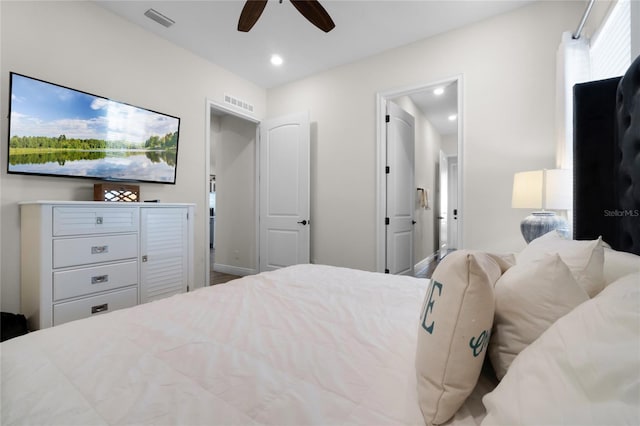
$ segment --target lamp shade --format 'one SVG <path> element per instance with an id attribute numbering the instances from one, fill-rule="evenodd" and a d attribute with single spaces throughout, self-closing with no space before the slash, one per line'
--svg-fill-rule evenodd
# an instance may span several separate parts
<path id="1" fill-rule="evenodd" d="M 512 198 L 512 208 L 518 208 L 564 210 L 572 208 L 572 198 L 571 171 L 564 169 L 553 169 L 551 170 L 540 170 L 521 172 L 515 173 L 514 178 Z"/>
<path id="2" fill-rule="evenodd" d="M 562 210 L 573 209 L 572 190 L 572 175 L 571 170 L 563 169 L 553 169 L 545 171 L 545 193 L 543 209 Z"/>
<path id="3" fill-rule="evenodd" d="M 542 209 L 543 170 L 539 170 L 537 171 L 529 171 L 516 173 L 514 176 L 512 199 L 512 208 L 521 208 Z"/>

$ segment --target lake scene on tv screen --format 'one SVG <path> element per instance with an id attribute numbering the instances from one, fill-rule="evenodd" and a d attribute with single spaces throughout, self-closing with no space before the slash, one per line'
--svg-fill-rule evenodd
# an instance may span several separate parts
<path id="1" fill-rule="evenodd" d="M 11 85 L 11 110 L 9 136 L 9 172 L 82 177 L 111 180 L 175 183 L 179 122 L 178 118 L 125 104 L 17 74 L 12 74 Z"/>

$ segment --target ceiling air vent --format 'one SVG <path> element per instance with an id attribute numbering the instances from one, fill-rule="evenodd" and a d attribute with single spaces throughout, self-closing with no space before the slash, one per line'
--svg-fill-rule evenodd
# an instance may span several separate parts
<path id="1" fill-rule="evenodd" d="M 249 112 L 253 113 L 254 111 L 254 106 L 251 104 L 239 99 L 229 95 L 225 94 L 224 97 L 224 102 L 231 105 Z"/>
<path id="2" fill-rule="evenodd" d="M 144 13 L 145 16 L 162 25 L 167 28 L 175 24 L 175 21 L 167 17 L 162 14 L 151 8 Z"/>

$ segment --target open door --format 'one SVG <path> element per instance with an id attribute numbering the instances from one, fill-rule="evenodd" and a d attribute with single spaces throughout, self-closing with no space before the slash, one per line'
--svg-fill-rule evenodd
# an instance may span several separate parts
<path id="1" fill-rule="evenodd" d="M 415 203 L 415 175 L 414 171 L 415 143 L 414 117 L 390 101 L 387 105 L 387 171 L 386 178 L 387 192 L 386 215 L 386 266 L 385 271 L 391 274 L 414 275 L 414 253 L 413 232 Z"/>
<path id="2" fill-rule="evenodd" d="M 259 229 L 259 272 L 272 270 L 300 263 L 310 263 L 310 130 L 308 114 L 302 113 L 264 121 L 260 125 L 259 158 L 260 177 L 259 214 L 260 218 Z"/>

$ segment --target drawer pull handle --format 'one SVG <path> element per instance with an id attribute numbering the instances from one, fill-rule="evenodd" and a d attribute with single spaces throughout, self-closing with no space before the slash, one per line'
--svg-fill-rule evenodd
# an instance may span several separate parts
<path id="1" fill-rule="evenodd" d="M 95 276 L 91 277 L 91 284 L 96 284 L 105 283 L 109 281 L 109 276 L 107 275 L 102 275 L 100 276 Z"/>
<path id="2" fill-rule="evenodd" d="M 91 313 L 94 314 L 103 312 L 108 310 L 108 303 L 104 303 L 106 304 L 98 305 L 91 307 Z"/>
<path id="3" fill-rule="evenodd" d="M 91 249 L 91 254 L 99 254 L 108 253 L 109 251 L 109 246 L 107 245 L 103 245 L 105 246 L 92 246 Z"/>

